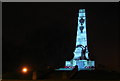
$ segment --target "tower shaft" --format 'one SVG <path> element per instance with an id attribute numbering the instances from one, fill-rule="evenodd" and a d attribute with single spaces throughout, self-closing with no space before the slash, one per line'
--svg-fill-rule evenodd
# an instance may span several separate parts
<path id="1" fill-rule="evenodd" d="M 86 16 L 85 9 L 80 9 L 78 15 L 78 23 L 77 30 L 76 43 L 76 47 L 73 53 L 74 53 L 74 58 L 72 59 L 80 59 L 81 56 L 83 56 L 82 53 L 86 53 L 84 54 L 88 60 L 88 52 L 87 41 L 87 37 L 86 24 Z M 83 60 L 84 60 L 84 59 L 83 58 Z"/>

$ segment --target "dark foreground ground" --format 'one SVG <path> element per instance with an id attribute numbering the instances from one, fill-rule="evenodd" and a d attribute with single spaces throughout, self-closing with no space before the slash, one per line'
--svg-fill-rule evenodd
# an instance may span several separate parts
<path id="1" fill-rule="evenodd" d="M 60 80 L 1 80 L 4 81 L 62 81 Z M 95 80 L 61 80 L 64 81 L 97 81 Z M 106 80 L 109 81 L 120 81 L 120 80 Z M 96 80 L 99 81 L 107 81 L 105 80 Z"/>
<path id="2" fill-rule="evenodd" d="M 55 81 L 55 80 L 59 81 L 63 80 L 66 81 L 70 81 L 68 80 L 73 81 L 89 81 L 87 80 L 92 81 L 97 81 L 95 80 L 102 81 L 106 81 L 104 80 L 111 81 L 120 81 L 120 73 L 114 72 L 110 72 L 101 70 L 97 71 L 93 70 L 95 71 L 74 71 L 76 70 L 70 71 L 61 71 L 49 70 L 45 72 L 39 72 L 38 70 L 37 75 L 37 81 L 49 81 L 47 80 L 51 81 Z M 8 73 L 10 74 L 4 74 L 3 76 L 3 80 L 1 81 L 22 81 L 20 80 L 25 81 L 33 81 L 32 78 L 32 72 L 30 73 L 25 75 L 21 74 L 12 74 Z"/>

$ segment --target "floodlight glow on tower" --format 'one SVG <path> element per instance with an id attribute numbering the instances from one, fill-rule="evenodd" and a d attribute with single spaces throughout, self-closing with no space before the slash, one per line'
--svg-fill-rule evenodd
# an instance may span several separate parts
<path id="1" fill-rule="evenodd" d="M 79 69 L 82 69 L 89 66 L 94 66 L 94 61 L 90 61 L 88 54 L 90 52 L 88 52 L 87 37 L 86 22 L 86 16 L 85 9 L 79 9 L 78 18 L 77 34 L 76 37 L 76 45 L 75 49 L 73 53 L 74 53 L 74 56 L 72 60 L 68 61 L 66 61 L 65 65 L 66 63 L 65 67 L 66 66 L 72 67 L 77 65 Z"/>
<path id="2" fill-rule="evenodd" d="M 88 53 L 89 55 L 87 41 L 87 37 L 86 22 L 86 14 L 85 9 L 79 9 L 78 16 L 78 23 L 77 28 L 76 41 L 76 45 L 75 49 L 73 53 L 74 53 L 74 55 L 73 59 L 69 61 L 65 61 L 65 68 L 61 68 L 57 70 L 71 70 L 77 65 L 78 66 L 78 70 L 80 70 L 85 69 L 83 70 L 87 69 L 86 70 L 90 67 L 90 69 L 94 69 L 95 64 L 93 60 L 92 62 L 89 58 L 89 57 Z M 91 68 L 92 67 L 94 68 Z"/>

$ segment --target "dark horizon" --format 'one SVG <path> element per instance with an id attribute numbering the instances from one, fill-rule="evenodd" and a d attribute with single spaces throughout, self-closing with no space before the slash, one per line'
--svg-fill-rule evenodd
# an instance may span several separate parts
<path id="1" fill-rule="evenodd" d="M 3 69 L 3 73 L 5 72 L 16 71 L 17 68 L 23 65 L 27 65 L 36 66 L 42 69 L 46 67 L 47 66 L 62 67 L 65 65 L 65 61 L 73 58 L 73 52 L 75 48 L 76 39 L 78 15 L 78 10 L 81 9 L 86 9 L 87 27 L 88 44 L 88 48 L 90 53 L 90 58 L 96 61 L 96 65 L 104 65 L 107 69 L 111 68 L 114 70 L 119 70 L 120 65 L 119 62 L 119 53 L 118 48 L 119 50 L 118 44 L 119 42 L 118 37 L 119 39 L 118 32 L 118 3 L 81 3 L 83 2 L 75 3 L 45 3 L 39 2 L 41 3 L 6 3 L 4 2 L 2 6 L 3 8 L 2 12 L 3 14 L 2 42 L 2 47 L 3 47 L 2 51 L 3 61 L 2 65 Z M 10 66 L 9 68 L 7 67 Z"/>

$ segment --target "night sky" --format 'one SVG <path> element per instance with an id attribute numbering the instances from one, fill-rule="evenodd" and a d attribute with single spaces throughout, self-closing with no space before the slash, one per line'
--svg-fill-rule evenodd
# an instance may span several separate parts
<path id="1" fill-rule="evenodd" d="M 76 41 L 78 12 L 79 9 L 86 9 L 87 24 L 87 28 L 88 44 L 90 55 L 91 60 L 96 60 L 96 65 L 103 65 L 107 68 L 112 68 L 116 70 L 120 67 L 119 62 L 119 54 L 120 54 L 118 50 L 119 49 L 118 44 L 118 12 L 118 3 L 79 3 L 81 2 L 73 3 L 74 2 L 68 3 L 51 3 L 53 2 L 45 3 L 40 2 L 38 3 L 13 3 L 9 2 L 8 4 L 7 2 L 2 4 L 3 7 L 2 12 L 3 17 L 2 19 L 3 23 L 2 32 L 2 46 L 3 72 L 10 72 L 14 71 L 19 67 L 23 65 L 27 65 L 36 66 L 41 69 L 46 67 L 47 66 L 60 67 L 64 67 L 66 59 L 67 60 L 71 60 L 73 57 L 73 52 L 75 48 Z"/>

